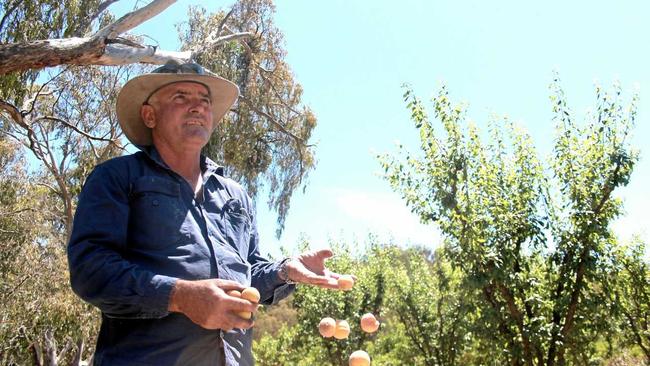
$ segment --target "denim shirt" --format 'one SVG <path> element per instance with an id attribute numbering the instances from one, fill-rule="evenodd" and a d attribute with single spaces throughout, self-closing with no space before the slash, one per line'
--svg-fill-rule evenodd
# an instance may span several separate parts
<path id="1" fill-rule="evenodd" d="M 196 199 L 192 187 L 164 163 L 155 148 L 145 148 L 135 154 L 116 158 L 98 165 L 89 176 L 80 195 L 68 249 L 71 286 L 76 294 L 102 311 L 102 320 L 94 361 L 96 365 L 223 365 L 225 355 L 225 365 L 252 365 L 252 329 L 226 331 L 205 329 L 195 324 L 182 314 L 168 312 L 170 293 L 177 279 L 194 280 L 217 278 L 236 281 L 245 286 L 253 286 L 259 290 L 262 304 L 273 304 L 290 294 L 296 286 L 286 284 L 278 278 L 279 262 L 271 262 L 260 255 L 254 210 L 251 200 L 239 184 L 223 176 L 223 169 L 207 158 L 201 156 L 201 168 L 203 176 L 203 200 Z"/>

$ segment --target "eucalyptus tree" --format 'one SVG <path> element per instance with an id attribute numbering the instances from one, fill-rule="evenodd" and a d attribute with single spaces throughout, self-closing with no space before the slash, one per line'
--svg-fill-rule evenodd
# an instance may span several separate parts
<path id="1" fill-rule="evenodd" d="M 290 67 L 285 60 L 286 52 L 283 47 L 283 33 L 274 25 L 273 18 L 275 9 L 271 0 L 240 0 L 227 12 L 223 11 L 208 15 L 202 7 L 192 7 L 189 13 L 188 21 L 179 27 L 184 50 L 198 49 L 205 40 L 220 35 L 252 34 L 247 38 L 213 47 L 197 55 L 197 60 L 221 75 L 237 83 L 240 89 L 239 101 L 222 123 L 206 148 L 207 153 L 225 164 L 227 172 L 245 185 L 254 197 L 266 186 L 269 207 L 277 213 L 277 237 L 281 234 L 290 205 L 290 199 L 293 192 L 304 184 L 309 172 L 315 167 L 314 145 L 310 141 L 316 122 L 315 114 L 302 103 L 303 88 L 295 80 Z"/>

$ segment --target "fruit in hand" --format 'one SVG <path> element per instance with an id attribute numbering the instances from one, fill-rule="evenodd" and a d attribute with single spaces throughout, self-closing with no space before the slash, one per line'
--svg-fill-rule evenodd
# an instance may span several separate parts
<path id="1" fill-rule="evenodd" d="M 336 328 L 336 322 L 333 318 L 329 317 L 325 317 L 320 321 L 319 326 L 319 332 L 323 337 L 328 338 L 334 336 Z"/>
<path id="2" fill-rule="evenodd" d="M 372 333 L 378 330 L 380 324 L 373 314 L 369 313 L 366 313 L 361 317 L 360 324 L 362 330 L 368 333 Z"/>
<path id="3" fill-rule="evenodd" d="M 349 358 L 349 366 L 369 366 L 370 364 L 370 359 L 369 354 L 362 350 L 357 350 L 352 353 Z"/>
<path id="4" fill-rule="evenodd" d="M 260 299 L 260 294 L 258 290 L 253 287 L 249 287 L 244 289 L 241 293 L 241 297 L 254 303 L 258 303 Z"/>
<path id="5" fill-rule="evenodd" d="M 354 285 L 354 278 L 350 275 L 342 275 L 337 279 L 339 289 L 344 290 L 351 290 Z"/>
<path id="6" fill-rule="evenodd" d="M 249 287 L 244 289 L 244 290 L 240 292 L 236 290 L 232 290 L 227 292 L 228 295 L 242 298 L 249 301 L 253 303 L 259 303 L 260 295 L 258 290 L 252 287 Z M 237 312 L 237 315 L 245 319 L 252 319 L 252 312 Z"/>
<path id="7" fill-rule="evenodd" d="M 350 328 L 349 323 L 345 320 L 338 320 L 335 327 L 334 338 L 341 340 L 341 339 L 345 339 L 349 336 L 350 332 Z"/>

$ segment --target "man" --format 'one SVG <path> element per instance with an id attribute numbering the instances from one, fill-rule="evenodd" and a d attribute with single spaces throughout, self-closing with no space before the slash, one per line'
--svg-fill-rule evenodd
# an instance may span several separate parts
<path id="1" fill-rule="evenodd" d="M 238 89 L 233 83 L 208 73 L 200 65 L 171 62 L 149 73 L 132 79 L 121 90 L 117 100 L 117 115 L 125 136 L 141 150 L 132 155 L 115 158 L 97 166 L 89 176 L 80 195 L 68 251 L 71 285 L 78 295 L 101 310 L 102 322 L 94 358 L 95 365 L 253 365 L 251 349 L 253 321 L 238 316 L 237 312 L 256 312 L 257 305 L 226 292 L 251 286 L 259 290 L 262 304 L 273 304 L 290 294 L 298 282 L 336 289 L 338 274 L 327 271 L 323 262 L 333 254 L 328 250 L 313 251 L 294 258 L 271 263 L 260 255 L 254 210 L 251 200 L 239 184 L 223 176 L 223 168 L 201 154 L 217 124 L 237 99 Z"/>

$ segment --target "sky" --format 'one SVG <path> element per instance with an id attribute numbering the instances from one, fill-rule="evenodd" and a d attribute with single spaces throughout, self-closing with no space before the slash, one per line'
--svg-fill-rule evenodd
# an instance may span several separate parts
<path id="1" fill-rule="evenodd" d="M 400 1 L 356 0 L 301 1 L 277 0 L 275 23 L 285 36 L 286 59 L 304 90 L 303 101 L 317 116 L 318 124 L 313 135 L 318 163 L 308 178 L 305 193 L 301 190 L 294 193 L 281 240 L 275 238 L 275 216 L 264 206 L 264 196 L 258 201 L 258 222 L 262 251 L 276 257 L 281 255 L 280 247 L 296 255 L 296 244 L 306 238 L 314 248 L 330 246 L 331 242 L 364 243 L 370 234 L 381 240 L 403 245 L 421 245 L 433 248 L 440 244 L 440 234 L 434 225 L 423 225 L 381 176 L 377 153 L 396 153 L 398 141 L 413 153 L 418 151 L 418 133 L 413 126 L 402 98 L 403 84 L 408 83 L 421 99 L 428 102 L 443 84 L 447 86 L 452 101 L 467 103 L 468 117 L 484 131 L 489 118 L 507 116 L 530 133 L 542 160 L 550 155 L 554 135 L 549 86 L 557 71 L 575 119 L 582 122 L 587 110 L 595 104 L 594 84 L 608 88 L 616 81 L 620 82 L 626 104 L 634 90 L 639 90 L 640 99 L 632 143 L 642 153 L 629 185 L 615 194 L 623 200 L 626 214 L 614 223 L 613 228 L 623 241 L 636 235 L 650 243 L 645 209 L 650 206 L 650 194 L 645 185 L 650 183 L 650 149 L 644 144 L 650 133 L 647 121 L 650 116 L 650 55 L 647 44 L 650 7 L 645 1 L 546 1 L 542 2 L 462 0 L 448 1 L 404 0 Z M 131 32 L 152 37 L 163 49 L 178 50 L 175 24 L 185 21 L 189 4 L 199 4 L 210 10 L 230 7 L 232 1 L 182 0 Z M 117 15 L 123 14 L 132 4 L 119 2 L 109 8 Z"/>

